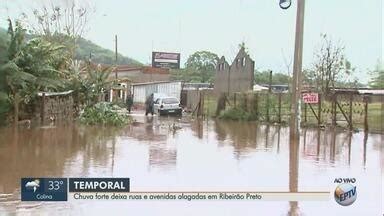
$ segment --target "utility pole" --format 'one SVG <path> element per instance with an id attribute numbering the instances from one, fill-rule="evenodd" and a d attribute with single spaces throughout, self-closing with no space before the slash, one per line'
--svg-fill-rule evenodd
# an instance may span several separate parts
<path id="1" fill-rule="evenodd" d="M 274 71 L 270 70 L 269 79 L 269 93 L 272 93 L 272 76 L 273 72 Z"/>
<path id="2" fill-rule="evenodd" d="M 117 62 L 118 58 L 117 45 L 117 35 L 115 35 L 115 67 L 116 65 L 115 72 L 115 76 L 116 82 L 118 78 L 117 71 Z"/>
<path id="3" fill-rule="evenodd" d="M 75 27 L 75 18 L 74 11 L 75 3 L 73 0 L 71 9 L 72 23 L 71 21 L 72 29 L 73 44 L 72 53 L 72 59 L 76 58 L 75 57 L 76 45 Z"/>
<path id="4" fill-rule="evenodd" d="M 290 130 L 290 145 L 298 148 L 299 144 L 299 129 L 300 125 L 299 121 L 300 117 L 299 114 L 301 94 L 301 83 L 302 63 L 303 41 L 304 16 L 305 0 L 297 0 L 297 13 L 296 22 L 295 45 L 294 58 L 293 73 L 292 84 L 291 107 Z"/>
<path id="5" fill-rule="evenodd" d="M 269 113 L 270 107 L 270 98 L 272 91 L 272 72 L 273 74 L 272 70 L 270 70 L 269 79 L 269 85 L 267 97 L 267 102 L 266 117 L 268 124 L 270 121 L 270 117 Z"/>

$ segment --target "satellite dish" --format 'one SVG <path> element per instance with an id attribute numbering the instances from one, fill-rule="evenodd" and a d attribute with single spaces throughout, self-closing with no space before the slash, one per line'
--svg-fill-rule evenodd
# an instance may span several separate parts
<path id="1" fill-rule="evenodd" d="M 280 8 L 284 9 L 288 9 L 291 5 L 291 0 L 280 0 L 279 4 Z"/>

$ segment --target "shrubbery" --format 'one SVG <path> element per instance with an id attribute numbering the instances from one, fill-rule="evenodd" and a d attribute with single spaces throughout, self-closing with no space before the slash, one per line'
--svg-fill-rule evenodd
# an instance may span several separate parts
<path id="1" fill-rule="evenodd" d="M 110 103 L 102 102 L 89 107 L 86 107 L 80 117 L 80 122 L 89 125 L 103 125 L 122 126 L 131 122 L 132 118 L 124 113 L 120 113 L 118 109 L 114 109 L 114 106 Z"/>
<path id="2" fill-rule="evenodd" d="M 226 110 L 220 113 L 219 117 L 220 119 L 235 120 L 240 120 L 247 121 L 256 120 L 256 115 L 251 113 L 247 112 L 240 108 L 235 107 Z"/>

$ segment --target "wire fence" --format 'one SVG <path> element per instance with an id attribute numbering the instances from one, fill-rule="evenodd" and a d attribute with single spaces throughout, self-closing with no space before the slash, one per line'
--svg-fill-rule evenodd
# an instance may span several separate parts
<path id="1" fill-rule="evenodd" d="M 326 97 L 319 94 L 319 99 L 318 103 L 309 104 L 301 103 L 299 111 L 302 125 L 307 125 L 320 126 L 329 125 L 340 126 L 352 129 L 359 127 L 368 130 L 368 128 L 381 132 L 383 128 L 383 115 L 384 108 L 383 99 L 372 101 L 370 95 L 344 94 L 336 94 Z M 250 115 L 252 120 L 273 123 L 288 123 L 292 115 L 291 108 L 291 93 L 254 92 L 234 93 L 229 95 L 225 94 L 218 96 L 209 91 L 200 91 L 197 99 L 197 103 L 193 110 L 193 115 L 204 118 L 214 116 L 219 117 L 228 110 L 234 110 L 238 112 L 245 112 Z"/>

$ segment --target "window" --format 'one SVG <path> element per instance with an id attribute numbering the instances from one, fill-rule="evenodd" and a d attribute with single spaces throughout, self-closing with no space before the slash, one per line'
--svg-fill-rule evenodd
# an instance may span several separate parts
<path id="1" fill-rule="evenodd" d="M 240 63 L 240 59 L 236 59 L 236 66 L 238 67 Z"/>
<path id="2" fill-rule="evenodd" d="M 219 71 L 225 70 L 225 63 L 223 63 L 219 64 L 218 68 L 219 66 Z"/>
<path id="3" fill-rule="evenodd" d="M 165 104 L 178 104 L 179 103 L 178 99 L 174 98 L 163 98 L 162 103 Z"/>
<path id="4" fill-rule="evenodd" d="M 242 66 L 244 67 L 246 64 L 246 60 L 244 56 L 242 59 Z"/>

